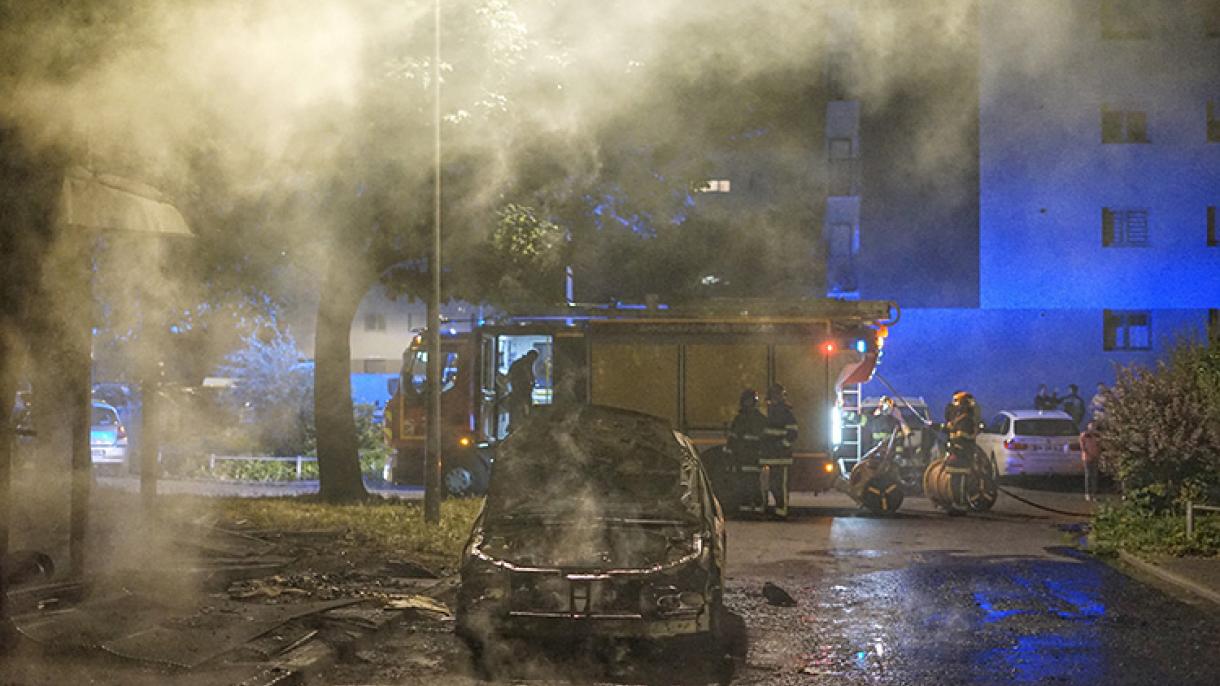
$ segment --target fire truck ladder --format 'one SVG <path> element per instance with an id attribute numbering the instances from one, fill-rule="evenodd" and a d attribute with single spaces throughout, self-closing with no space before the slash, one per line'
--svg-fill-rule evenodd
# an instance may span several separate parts
<path id="1" fill-rule="evenodd" d="M 861 460 L 863 447 L 862 384 L 852 384 L 842 388 L 839 393 L 838 409 L 841 420 L 841 432 L 839 449 L 837 450 L 840 473 L 846 475 Z"/>

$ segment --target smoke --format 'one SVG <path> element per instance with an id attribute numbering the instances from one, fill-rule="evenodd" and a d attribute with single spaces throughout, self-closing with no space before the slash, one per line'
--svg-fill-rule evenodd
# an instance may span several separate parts
<path id="1" fill-rule="evenodd" d="M 712 268 L 690 270 L 697 277 L 750 258 L 740 278 L 772 271 L 801 271 L 820 231 L 825 108 L 835 78 L 849 85 L 842 97 L 861 101 L 865 119 L 893 116 L 903 131 L 894 158 L 909 179 L 939 179 L 976 161 L 978 2 L 786 0 L 764 3 L 623 0 L 606 2 L 451 0 L 443 3 L 442 87 L 448 202 L 457 216 L 448 239 L 456 259 L 477 250 L 499 207 L 513 201 L 567 217 L 591 213 L 590 188 L 625 190 L 606 210 L 625 227 L 637 218 L 655 233 L 681 236 L 666 244 L 667 256 L 703 255 Z M 22 149 L 34 159 L 138 178 L 162 189 L 183 211 L 198 237 L 186 247 L 109 237 L 98 251 L 95 281 L 107 311 L 95 314 L 60 268 L 78 258 L 79 234 L 46 230 L 34 219 L 4 230 L 40 234 L 48 258 L 34 282 L 47 292 L 45 317 L 69 329 L 95 315 L 121 338 L 154 316 L 261 289 L 284 301 L 315 299 L 320 266 L 349 254 L 353 268 L 379 260 L 383 246 L 422 255 L 418 232 L 430 216 L 432 23 L 431 2 L 216 0 L 99 3 L 5 3 L 0 10 L 0 127 L 16 132 Z M 698 232 L 680 233 L 676 216 L 688 201 L 708 208 L 716 199 L 689 194 L 690 186 L 715 175 L 731 176 L 746 205 L 721 223 L 715 249 L 684 250 Z M 1071 43 L 1054 22 L 1057 2 L 1028 9 L 1028 21 L 1048 28 L 1010 69 L 1034 79 L 1050 71 Z M 648 259 L 642 240 L 620 246 L 611 276 L 637 262 L 654 277 L 666 264 Z M 233 336 L 219 333 L 198 345 L 201 358 L 217 358 Z M 621 229 L 609 218 L 602 229 L 589 220 L 584 236 Z M 785 242 L 794 231 L 807 233 L 798 249 Z M 736 241 L 766 243 L 766 249 L 746 250 Z M 965 182 L 955 192 L 966 197 L 978 189 Z M 604 256 L 592 255 L 587 267 L 606 266 Z M 794 213 L 783 203 L 803 197 Z"/>

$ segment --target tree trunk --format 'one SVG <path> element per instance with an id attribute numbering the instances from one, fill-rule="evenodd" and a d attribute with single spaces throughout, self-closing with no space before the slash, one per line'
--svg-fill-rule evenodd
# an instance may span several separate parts
<path id="1" fill-rule="evenodd" d="M 350 330 L 357 308 L 372 279 L 362 270 L 342 269 L 342 260 L 336 258 L 329 267 L 322 287 L 316 326 L 314 408 L 321 498 L 327 502 L 350 502 L 366 498 L 368 494 L 363 484 L 358 452 L 358 445 L 351 389 L 350 350 Z"/>

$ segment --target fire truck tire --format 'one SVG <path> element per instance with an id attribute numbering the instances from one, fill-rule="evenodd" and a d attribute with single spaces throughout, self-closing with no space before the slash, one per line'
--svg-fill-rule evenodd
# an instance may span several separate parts
<path id="1" fill-rule="evenodd" d="M 455 461 L 445 465 L 442 475 L 442 484 L 446 495 L 450 497 L 470 497 L 482 495 L 486 492 L 490 475 L 488 466 L 480 459 L 474 457 Z"/>

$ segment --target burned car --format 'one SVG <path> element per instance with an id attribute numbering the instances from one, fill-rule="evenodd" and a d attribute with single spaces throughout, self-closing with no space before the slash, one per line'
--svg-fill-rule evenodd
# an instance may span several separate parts
<path id="1" fill-rule="evenodd" d="M 659 638 L 704 634 L 719 643 L 723 613 L 722 590 L 725 549 L 724 520 L 694 446 L 660 418 L 634 412 L 597 406 L 577 406 L 534 416 L 499 446 L 483 511 L 475 523 L 463 557 L 457 612 L 458 632 L 477 647 L 492 638 L 507 636 L 561 638 Z"/>

